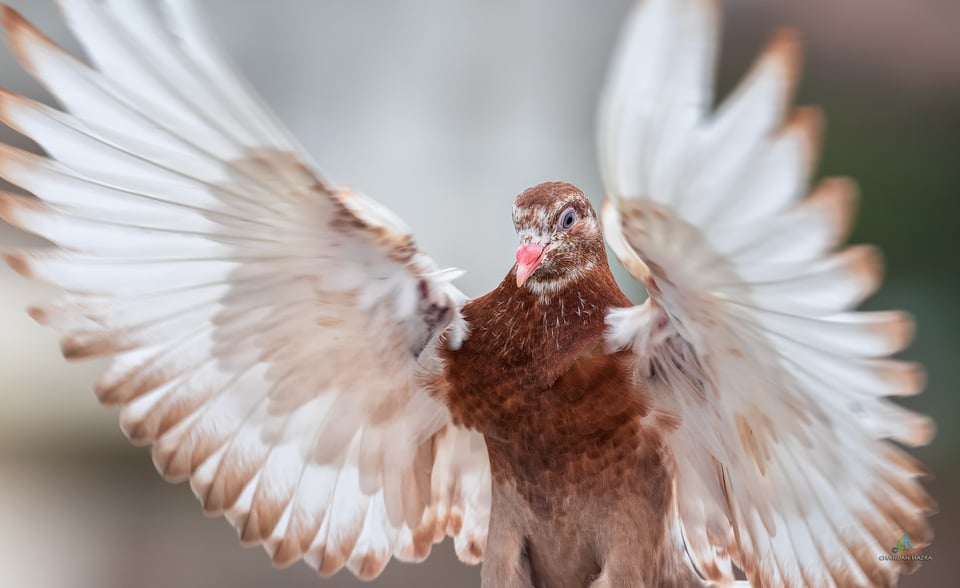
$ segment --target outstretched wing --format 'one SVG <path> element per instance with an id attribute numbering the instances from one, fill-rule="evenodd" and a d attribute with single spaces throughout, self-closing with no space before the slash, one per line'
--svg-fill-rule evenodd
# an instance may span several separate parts
<path id="1" fill-rule="evenodd" d="M 917 480 L 923 469 L 887 439 L 914 447 L 930 442 L 933 422 L 884 398 L 920 393 L 924 378 L 920 366 L 887 358 L 907 345 L 912 334 L 911 318 L 900 312 L 858 312 L 853 310 L 880 282 L 880 259 L 869 246 L 838 249 L 853 215 L 855 188 L 849 180 L 827 179 L 806 196 L 820 132 L 820 113 L 810 108 L 788 109 L 798 70 L 798 43 L 791 33 L 778 34 L 741 85 L 714 113 L 711 109 L 718 12 L 716 0 L 646 0 L 632 13 L 602 104 L 599 141 L 601 168 L 610 197 L 602 210 L 606 237 L 620 260 L 650 293 L 644 305 L 611 312 L 608 318 L 610 348 L 633 348 L 637 376 L 659 411 L 679 417 L 667 438 L 677 465 L 677 506 L 687 548 L 700 573 L 712 580 L 731 580 L 731 559 L 758 585 L 887 585 L 911 562 L 880 561 L 906 532 L 917 549 L 932 539 L 926 518 L 934 506 Z"/>
<path id="2" fill-rule="evenodd" d="M 6 253 L 6 261 L 21 274 L 62 287 L 66 293 L 57 302 L 30 310 L 35 319 L 60 331 L 66 357 L 114 356 L 95 389 L 102 403 L 122 406 L 122 428 L 135 444 L 153 444 L 153 460 L 167 480 L 189 482 L 208 514 L 225 514 L 248 544 L 263 543 L 279 566 L 302 558 L 325 575 L 346 567 L 363 578 L 377 577 L 391 556 L 419 561 L 446 532 L 455 535 L 462 559 L 477 562 L 484 548 L 489 502 L 489 468 L 482 436 L 453 427 L 446 409 L 417 382 L 437 368 L 436 345 L 457 345 L 465 332 L 458 314 L 464 296 L 450 283 L 455 274 L 441 271 L 415 245 L 404 223 L 370 199 L 329 183 L 313 171 L 303 152 L 261 106 L 210 41 L 188 1 L 166 0 L 161 14 L 143 0 L 61 0 L 65 17 L 95 66 L 90 67 L 61 50 L 7 7 L 3 19 L 10 43 L 21 62 L 64 106 L 64 113 L 7 92 L 0 93 L 0 119 L 42 145 L 49 159 L 0 145 L 0 175 L 40 198 L 0 195 L 0 214 L 10 223 L 49 239 L 60 248 Z"/>

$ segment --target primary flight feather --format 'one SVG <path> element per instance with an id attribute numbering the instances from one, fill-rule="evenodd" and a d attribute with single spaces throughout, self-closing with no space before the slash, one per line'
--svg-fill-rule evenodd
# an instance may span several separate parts
<path id="1" fill-rule="evenodd" d="M 932 501 L 917 480 L 924 469 L 893 443 L 921 446 L 934 434 L 932 421 L 887 399 L 921 392 L 923 369 L 888 357 L 908 345 L 913 323 L 903 312 L 856 312 L 855 307 L 879 285 L 880 258 L 871 247 L 840 248 L 853 215 L 855 188 L 849 180 L 827 179 L 808 192 L 821 126 L 818 110 L 789 106 L 798 71 L 798 43 L 790 33 L 778 34 L 739 87 L 714 111 L 712 94 L 719 11 L 715 0 L 645 0 L 630 15 L 601 101 L 598 143 L 607 198 L 599 216 L 581 191 L 568 183 L 547 182 L 519 194 L 512 213 L 519 240 L 516 262 L 494 291 L 470 301 L 452 284 L 459 272 L 439 269 L 398 218 L 377 202 L 324 178 L 226 61 L 188 0 L 60 0 L 65 18 L 87 53 L 89 65 L 62 50 L 7 7 L 2 16 L 10 45 L 24 67 L 60 101 L 60 111 L 7 92 L 0 93 L 0 120 L 43 146 L 48 158 L 0 145 L 0 175 L 38 198 L 0 194 L 0 215 L 10 223 L 49 239 L 58 248 L 7 252 L 4 259 L 19 273 L 63 288 L 58 302 L 29 309 L 35 319 L 58 330 L 67 358 L 113 357 L 95 390 L 102 403 L 122 406 L 121 425 L 133 443 L 152 445 L 154 463 L 170 481 L 188 481 L 208 513 L 226 515 L 245 544 L 262 544 L 278 566 L 302 559 L 326 576 L 346 567 L 361 578 L 377 577 L 391 557 L 419 562 L 448 534 L 463 562 L 480 562 L 485 587 L 565 588 L 733 583 L 735 565 L 753 585 L 889 586 L 916 562 L 879 559 L 905 533 L 917 549 L 929 544 Z M 637 307 L 621 293 L 607 265 L 604 238 L 650 297 Z"/>

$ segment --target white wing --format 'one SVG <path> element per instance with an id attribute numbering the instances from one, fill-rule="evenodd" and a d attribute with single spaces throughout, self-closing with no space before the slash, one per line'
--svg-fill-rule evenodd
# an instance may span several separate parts
<path id="1" fill-rule="evenodd" d="M 715 113 L 711 109 L 718 12 L 715 0 L 646 0 L 632 13 L 602 104 L 599 134 L 600 161 L 609 195 L 602 218 L 609 243 L 628 270 L 645 285 L 651 297 L 641 306 L 610 313 L 610 348 L 633 347 L 638 377 L 660 411 L 679 417 L 667 438 L 677 464 L 677 504 L 687 547 L 700 573 L 711 580 L 731 581 L 731 558 L 757 585 L 887 585 L 911 562 L 880 561 L 906 532 L 917 549 L 932 539 L 926 517 L 934 506 L 916 479 L 922 468 L 887 439 L 913 446 L 929 443 L 934 429 L 932 421 L 884 398 L 916 394 L 924 387 L 921 367 L 887 358 L 907 345 L 912 333 L 911 319 L 902 312 L 857 312 L 852 310 L 879 285 L 880 261 L 872 247 L 853 247 L 836 251 L 851 221 L 856 191 L 847 180 L 826 180 L 805 197 L 820 133 L 820 115 L 813 109 L 788 110 L 798 71 L 798 43 L 789 32 L 778 35 L 740 86 Z"/>
<path id="2" fill-rule="evenodd" d="M 435 349 L 446 326 L 446 344 L 458 345 L 465 332 L 458 312 L 464 297 L 430 259 L 418 251 L 406 227 L 385 209 L 359 194 L 334 187 L 313 172 L 303 153 L 265 111 L 210 42 L 189 2 L 163 1 L 164 18 L 141 0 L 62 0 L 65 17 L 89 55 L 93 68 L 66 54 L 7 7 L 3 18 L 10 42 L 21 62 L 64 105 L 65 113 L 8 93 L 0 93 L 0 119 L 39 143 L 52 157 L 38 157 L 3 145 L 0 149 L 0 175 L 41 199 L 2 195 L 0 214 L 11 223 L 49 239 L 61 249 L 7 253 L 7 262 L 21 274 L 62 287 L 67 292 L 57 303 L 31 310 L 35 319 L 59 329 L 66 357 L 115 356 L 95 388 L 102 402 L 122 406 L 122 428 L 135 444 L 152 444 L 155 464 L 169 481 L 189 480 L 208 514 L 225 514 L 248 544 L 263 543 L 279 566 L 302 558 L 325 575 L 346 567 L 362 578 L 376 577 L 392 555 L 419 561 L 446 532 L 455 535 L 462 559 L 476 562 L 483 554 L 489 505 L 489 468 L 482 436 L 452 427 L 447 410 L 417 383 L 436 368 Z"/>

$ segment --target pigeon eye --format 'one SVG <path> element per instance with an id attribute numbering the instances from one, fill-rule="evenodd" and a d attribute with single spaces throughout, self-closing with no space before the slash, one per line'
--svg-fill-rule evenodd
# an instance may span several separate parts
<path id="1" fill-rule="evenodd" d="M 560 229 L 565 230 L 569 230 L 574 224 L 577 220 L 577 214 L 575 210 L 571 207 L 566 209 L 562 214 L 559 221 L 558 225 Z"/>

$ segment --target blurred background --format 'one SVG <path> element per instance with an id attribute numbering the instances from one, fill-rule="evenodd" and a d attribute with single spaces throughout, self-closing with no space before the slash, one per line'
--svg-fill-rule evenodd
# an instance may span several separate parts
<path id="1" fill-rule="evenodd" d="M 513 262 L 514 239 L 509 210 L 516 193 L 544 180 L 571 180 L 599 201 L 601 190 L 594 155 L 594 110 L 600 84 L 629 0 L 490 0 L 483 2 L 355 0 L 209 0 L 200 2 L 227 49 L 266 99 L 332 177 L 357 187 L 394 209 L 411 224 L 421 244 L 441 262 L 470 270 L 460 283 L 469 295 L 479 295 L 499 281 Z M 960 376 L 957 243 L 960 202 L 960 1 L 948 0 L 810 0 L 802 1 L 728 0 L 718 87 L 725 92 L 740 77 L 776 26 L 798 27 L 806 43 L 806 64 L 799 102 L 822 104 L 830 121 L 820 175 L 853 175 L 862 187 L 861 213 L 852 241 L 878 243 L 887 254 L 888 273 L 884 289 L 866 305 L 871 308 L 905 308 L 917 315 L 918 339 L 904 356 L 922 361 L 929 370 L 929 391 L 905 404 L 935 416 L 940 428 L 934 443 L 915 452 L 936 474 L 928 484 L 940 506 L 933 545 L 926 552 L 936 557 L 902 586 L 955 586 L 960 542 L 960 476 L 957 380 Z M 226 521 L 205 519 L 187 487 L 164 484 L 153 469 L 147 451 L 130 447 L 118 429 L 115 413 L 99 407 L 90 389 L 101 364 L 68 365 L 60 359 L 54 337 L 31 322 L 22 307 L 50 295 L 2 266 L 0 280 L 0 586 L 15 588 L 291 587 L 360 585 L 346 572 L 322 582 L 303 564 L 277 572 L 259 550 L 244 550 Z M 418 567 L 393 562 L 373 587 L 479 586 L 479 570 L 458 564 L 449 543 Z M 77 50 L 50 0 L 11 0 L 11 4 L 67 49 Z M 0 86 L 46 101 L 50 98 L 20 70 L 8 52 L 0 52 Z M 0 225 L 0 247 L 37 242 Z M 30 144 L 4 127 L 0 140 L 26 148 Z"/>

